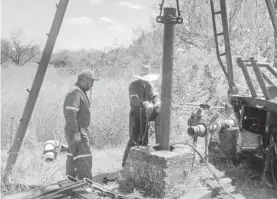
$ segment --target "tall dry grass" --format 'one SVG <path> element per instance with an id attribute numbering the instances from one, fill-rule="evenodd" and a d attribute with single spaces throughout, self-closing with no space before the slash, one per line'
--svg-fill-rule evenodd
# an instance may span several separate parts
<path id="1" fill-rule="evenodd" d="M 126 78 L 122 79 L 108 79 L 104 77 L 98 82 L 96 82 L 92 90 L 91 113 L 92 113 L 91 124 L 89 129 L 91 133 L 91 140 L 94 147 L 99 148 L 108 146 L 115 146 L 124 142 L 126 137 L 129 106 L 128 99 L 128 81 Z M 39 142 L 43 142 L 48 139 L 58 138 L 63 140 L 64 134 L 63 130 L 65 121 L 62 112 L 63 102 L 66 94 L 70 88 L 76 81 L 76 76 L 62 76 L 57 74 L 56 69 L 49 67 L 47 72 L 28 127 L 24 141 L 24 144 L 32 145 Z M 1 118 L 2 122 L 1 131 L 1 147 L 7 148 L 12 138 L 11 134 L 15 134 L 20 119 L 28 96 L 26 89 L 30 89 L 36 70 L 35 66 L 30 65 L 23 67 L 8 67 L 2 69 L 2 82 L 1 99 L 2 113 Z M 12 117 L 13 119 L 13 129 L 12 126 Z"/>
<path id="2" fill-rule="evenodd" d="M 54 67 L 49 66 L 36 103 L 17 161 L 9 180 L 9 183 L 26 185 L 30 184 L 35 185 L 43 185 L 63 179 L 65 174 L 65 155 L 60 155 L 57 161 L 50 163 L 46 163 L 42 161 L 43 142 L 48 139 L 58 138 L 65 143 L 64 132 L 63 102 L 66 94 L 71 87 L 76 81 L 76 75 L 67 76 L 59 74 Z M 102 77 L 100 81 L 96 82 L 92 90 L 91 113 L 91 124 L 89 128 L 93 155 L 93 172 L 96 176 L 99 172 L 109 173 L 120 168 L 123 148 L 109 151 L 105 151 L 104 148 L 117 146 L 126 143 L 128 127 L 128 114 L 129 110 L 128 93 L 128 86 L 130 79 L 127 77 L 119 79 L 110 79 Z M 5 167 L 8 154 L 7 153 L 15 134 L 29 93 L 25 90 L 31 87 L 36 70 L 36 65 L 29 64 L 23 67 L 10 66 L 2 69 L 1 80 L 1 119 L 2 123 L 1 128 L 1 176 Z M 26 186 L 11 186 L 8 191 L 14 192 L 26 189 Z M 9 188 L 4 186 L 2 192 Z M 111 157 L 106 157 L 106 154 L 112 154 Z M 11 127 L 12 122 L 13 117 L 13 128 Z"/>
<path id="3" fill-rule="evenodd" d="M 64 180 L 65 176 L 65 169 L 66 155 L 60 154 L 54 162 L 46 162 L 42 160 L 41 155 L 43 148 L 41 145 L 37 144 L 37 145 L 30 147 L 23 146 L 18 156 L 17 162 L 14 167 L 7 183 L 5 184 L 1 183 L 1 192 L 7 192 L 11 193 L 23 191 L 32 187 L 41 186 L 57 182 L 57 181 Z M 94 182 L 102 183 L 103 177 L 108 176 L 116 176 L 121 169 L 121 161 L 123 150 L 120 146 L 112 149 L 100 149 L 102 150 L 92 149 L 93 158 L 92 156 L 92 173 L 94 177 Z M 4 171 L 4 166 L 3 162 L 6 162 L 8 155 L 4 149 L 1 152 L 2 167 L 1 168 L 1 178 Z"/>
<path id="4" fill-rule="evenodd" d="M 172 140 L 181 138 L 186 140 L 186 135 L 187 119 L 194 108 L 182 105 L 184 102 L 207 103 L 214 105 L 222 105 L 227 102 L 227 91 L 228 87 L 227 82 L 219 66 L 214 53 L 210 52 L 193 49 L 184 54 L 177 54 L 175 61 L 174 69 L 172 95 L 172 104 L 173 106 L 171 118 L 172 131 L 171 136 Z M 96 148 L 101 148 L 109 146 L 116 146 L 125 143 L 128 135 L 128 115 L 129 109 L 128 90 L 128 86 L 132 79 L 125 76 L 119 78 L 103 77 L 100 81 L 95 83 L 92 94 L 91 111 L 92 115 L 90 129 L 91 144 Z M 62 106 L 66 93 L 76 81 L 76 75 L 65 75 L 50 66 L 47 72 L 24 140 L 24 144 L 31 145 L 53 138 L 63 139 L 64 118 L 62 112 Z M 10 143 L 19 123 L 28 95 L 27 88 L 30 89 L 36 70 L 36 65 L 29 64 L 23 67 L 11 67 L 2 68 L 2 79 L 1 100 L 2 113 L 1 118 L 2 122 L 1 129 L 1 148 L 9 148 Z M 249 93 L 241 72 L 234 62 L 235 79 L 239 88 L 241 93 Z M 180 105 L 177 109 L 173 107 Z M 12 117 L 13 119 L 13 130 L 12 127 Z"/>

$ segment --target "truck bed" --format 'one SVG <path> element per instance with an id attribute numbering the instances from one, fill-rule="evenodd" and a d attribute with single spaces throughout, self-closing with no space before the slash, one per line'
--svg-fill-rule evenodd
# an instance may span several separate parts
<path id="1" fill-rule="evenodd" d="M 250 96 L 236 95 L 229 95 L 229 96 L 231 100 L 231 104 L 239 104 L 245 106 L 249 106 L 254 107 L 260 109 L 262 109 L 266 111 L 275 112 L 277 113 L 277 99 L 267 100 L 262 97 L 260 97 L 254 98 Z"/>

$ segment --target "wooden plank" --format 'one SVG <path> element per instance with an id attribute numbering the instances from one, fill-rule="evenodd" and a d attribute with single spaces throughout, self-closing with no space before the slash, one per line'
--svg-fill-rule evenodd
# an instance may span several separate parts
<path id="1" fill-rule="evenodd" d="M 7 182 L 10 174 L 15 163 L 23 141 L 33 111 L 40 91 L 48 65 L 55 43 L 61 27 L 69 0 L 60 0 L 55 14 L 45 47 L 42 54 L 36 74 L 34 78 L 30 93 L 26 102 L 22 116 L 15 136 L 14 141 L 9 152 L 9 156 L 7 162 L 3 178 L 2 177 L 3 182 Z"/>

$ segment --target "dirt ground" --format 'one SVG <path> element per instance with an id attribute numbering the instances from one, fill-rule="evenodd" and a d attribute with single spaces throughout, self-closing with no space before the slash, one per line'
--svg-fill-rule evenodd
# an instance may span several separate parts
<path id="1" fill-rule="evenodd" d="M 220 183 L 232 194 L 234 198 L 254 199 L 277 198 L 277 192 L 274 191 L 270 182 L 267 179 L 264 186 L 262 186 L 261 181 L 261 173 L 255 170 L 250 169 L 243 165 L 236 167 L 230 163 L 222 163 L 221 165 L 216 167 L 211 164 L 209 164 L 213 171 L 219 179 Z M 191 173 L 191 178 L 189 187 L 187 187 L 188 193 L 181 198 L 183 199 L 188 198 L 193 198 L 197 199 L 208 198 L 228 199 L 232 197 L 226 193 L 212 176 L 207 167 L 202 164 Z"/>
<path id="2" fill-rule="evenodd" d="M 209 163 L 210 167 L 214 173 L 218 178 L 220 182 L 232 196 L 228 195 L 224 190 L 213 177 L 209 171 L 206 165 L 202 162 L 196 162 L 192 171 L 187 180 L 190 184 L 180 185 L 185 187 L 185 193 L 180 199 L 207 199 L 211 198 L 224 199 L 234 198 L 241 199 L 272 199 L 277 198 L 277 192 L 274 188 L 273 183 L 269 172 L 265 178 L 264 183 L 262 183 L 262 174 L 263 166 L 258 160 L 254 158 L 250 158 L 250 159 L 242 161 L 239 165 L 235 166 L 231 161 L 222 160 L 218 160 L 210 161 L 214 164 Z M 120 190 L 117 182 L 112 182 L 104 186 L 117 190 Z M 136 196 L 147 198 L 151 197 L 144 196 L 136 189 Z M 111 174 L 111 179 L 116 175 L 120 176 L 120 172 L 123 170 L 119 170 L 115 173 Z M 101 183 L 101 174 L 96 180 Z M 198 148 L 202 148 L 202 145 L 198 145 Z M 104 176 L 109 178 L 109 175 Z"/>
<path id="3" fill-rule="evenodd" d="M 250 160 L 243 162 L 239 166 L 234 166 L 232 162 L 229 162 L 217 160 L 217 162 L 212 162 L 215 164 L 208 164 L 214 173 L 219 179 L 220 182 L 232 196 L 228 195 L 212 176 L 207 167 L 204 163 L 199 162 L 195 164 L 193 169 L 191 173 L 188 177 L 189 184 L 182 185 L 180 186 L 184 186 L 185 193 L 180 199 L 207 199 L 211 198 L 224 199 L 234 198 L 241 199 L 272 199 L 277 198 L 277 191 L 274 190 L 273 184 L 269 175 L 267 175 L 262 185 L 262 170 L 259 162 L 255 162 L 251 159 L 252 163 Z M 100 174 L 94 178 L 97 182 L 102 184 L 108 188 L 112 189 L 116 191 L 122 191 L 119 186 L 118 182 L 110 182 L 104 185 L 103 182 L 103 178 L 106 177 L 109 179 L 113 179 L 121 175 L 122 169 L 120 169 L 112 173 Z M 131 187 L 127 187 L 127 189 L 123 190 L 127 194 L 129 188 L 129 194 L 140 197 L 148 198 L 150 199 L 152 197 L 143 196 L 142 192 Z"/>
<path id="4" fill-rule="evenodd" d="M 277 193 L 273 188 L 272 181 L 271 183 L 268 175 L 263 186 L 261 182 L 262 172 L 258 169 L 246 164 L 240 165 L 236 167 L 230 162 L 217 162 L 216 167 L 211 164 L 210 165 L 213 171 L 220 180 L 222 184 L 235 198 L 256 199 L 270 199 L 277 198 Z M 138 190 L 133 187 L 124 186 L 123 188 L 118 185 L 122 182 L 121 175 L 122 171 L 121 164 L 122 157 L 125 145 L 117 148 L 106 149 L 102 151 L 93 150 L 93 169 L 94 181 L 109 189 L 129 195 L 144 198 L 151 198 L 143 195 L 142 191 Z M 211 174 L 203 163 L 200 163 L 195 165 L 193 170 L 188 177 L 189 184 L 179 185 L 185 188 L 185 193 L 180 199 L 206 199 L 210 198 L 225 199 L 231 198 L 219 185 L 213 178 Z M 35 179 L 37 175 L 33 175 L 36 172 L 41 174 L 41 170 L 35 171 L 36 167 L 31 167 L 32 161 L 29 166 L 28 161 L 24 155 L 26 153 L 22 153 L 20 160 L 25 159 L 26 166 L 22 167 L 22 163 L 17 173 L 22 172 L 19 177 L 22 183 L 33 182 L 39 181 Z M 65 172 L 65 163 L 66 155 L 62 153 L 58 158 L 58 159 L 51 163 L 52 167 L 59 168 L 59 175 L 56 174 L 56 181 L 61 180 Z M 28 152 L 28 157 L 32 159 L 32 152 Z M 49 172 L 49 167 L 44 166 L 44 170 Z M 33 155 L 38 156 L 39 151 L 33 152 Z M 6 156 L 2 157 L 2 163 L 6 161 Z M 106 177 L 109 182 L 104 183 L 103 179 Z"/>

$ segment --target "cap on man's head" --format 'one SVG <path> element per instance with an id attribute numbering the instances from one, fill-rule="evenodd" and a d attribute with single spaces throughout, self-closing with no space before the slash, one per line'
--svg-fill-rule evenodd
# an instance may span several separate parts
<path id="1" fill-rule="evenodd" d="M 85 69 L 81 71 L 78 75 L 78 79 L 89 78 L 93 80 L 98 81 L 99 79 L 98 77 L 97 79 L 93 71 L 88 69 Z"/>

